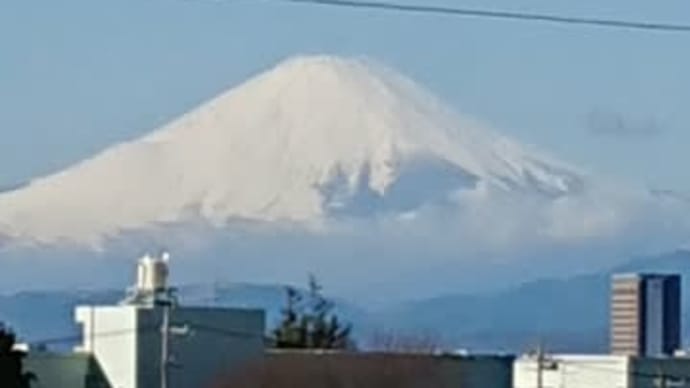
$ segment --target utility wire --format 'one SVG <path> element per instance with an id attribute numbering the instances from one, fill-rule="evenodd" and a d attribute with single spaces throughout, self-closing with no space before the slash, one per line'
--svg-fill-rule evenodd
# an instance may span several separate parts
<path id="1" fill-rule="evenodd" d="M 101 331 L 93 333 L 93 337 L 100 338 L 105 338 L 122 336 L 131 334 L 137 332 L 135 333 L 141 334 L 149 332 L 156 332 L 160 329 L 157 327 L 143 327 L 136 329 L 124 329 L 108 331 Z M 28 341 L 29 345 L 46 345 L 77 342 L 83 339 L 83 334 L 77 334 L 75 335 L 54 337 Z"/>
<path id="2" fill-rule="evenodd" d="M 256 333 L 233 330 L 223 329 L 223 328 L 200 325 L 192 322 L 189 327 L 193 331 L 204 332 L 223 337 L 246 338 L 264 338 L 263 333 Z M 104 338 L 115 337 L 133 334 L 135 332 L 139 334 L 156 333 L 160 332 L 160 326 L 151 326 L 149 327 L 141 327 L 137 329 L 124 329 L 108 331 L 102 331 L 93 333 L 93 337 L 98 338 Z M 29 345 L 37 346 L 38 345 L 47 345 L 67 343 L 73 343 L 84 339 L 80 333 L 76 335 L 62 336 L 28 341 Z"/>
<path id="3" fill-rule="evenodd" d="M 225 337 L 246 338 L 260 338 L 264 339 L 265 335 L 262 333 L 256 333 L 233 330 L 216 327 L 201 325 L 193 322 L 189 324 L 192 331 L 196 330 Z"/>
<path id="4" fill-rule="evenodd" d="M 690 33 L 690 24 L 676 24 L 596 18 L 568 16 L 561 15 L 520 12 L 453 7 L 413 4 L 409 5 L 385 1 L 326 0 L 269 0 L 275 3 L 287 3 L 348 8 L 375 9 L 386 11 L 435 14 L 453 16 L 517 20 L 599 27 L 667 32 L 679 32 Z"/>

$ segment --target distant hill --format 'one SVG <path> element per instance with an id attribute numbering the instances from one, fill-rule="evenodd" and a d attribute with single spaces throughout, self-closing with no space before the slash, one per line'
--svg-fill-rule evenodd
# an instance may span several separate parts
<path id="1" fill-rule="evenodd" d="M 546 279 L 527 283 L 517 287 L 494 293 L 479 295 L 450 295 L 409 303 L 382 314 L 380 320 L 398 323 L 402 329 L 435 331 L 451 342 L 472 348 L 480 348 L 522 350 L 535 345 L 540 338 L 554 350 L 589 352 L 606 351 L 608 342 L 608 318 L 610 277 L 615 272 L 671 272 L 683 274 L 684 279 L 690 279 L 690 251 L 677 251 L 659 256 L 634 259 L 623 265 L 604 272 L 562 279 Z M 683 288 L 684 311 L 684 323 L 686 332 L 690 332 L 690 286 Z"/>
<path id="2" fill-rule="evenodd" d="M 623 265 L 604 272 L 561 279 L 545 279 L 528 283 L 499 292 L 475 295 L 449 295 L 407 303 L 382 311 L 372 313 L 340 299 L 336 301 L 340 314 L 355 325 L 359 335 L 366 336 L 370 330 L 384 328 L 389 331 L 410 335 L 416 333 L 433 334 L 450 346 L 481 350 L 524 351 L 535 345 L 540 338 L 552 351 L 593 352 L 606 351 L 608 339 L 608 319 L 609 283 L 611 274 L 619 272 L 673 272 L 682 274 L 685 279 L 690 279 L 690 251 L 677 251 L 659 256 L 634 259 Z M 15 328 L 24 339 L 33 342 L 47 341 L 52 347 L 65 348 L 77 342 L 79 331 L 73 324 L 72 309 L 80 304 L 116 304 L 124 294 L 120 291 L 104 290 L 100 291 L 64 291 L 26 292 L 9 295 L 0 295 L 0 319 Z M 266 310 L 269 326 L 276 322 L 285 298 L 283 286 L 226 283 L 188 285 L 180 288 L 180 297 L 184 304 L 261 308 Z M 690 332 L 690 286 L 683 289 L 685 332 Z"/>

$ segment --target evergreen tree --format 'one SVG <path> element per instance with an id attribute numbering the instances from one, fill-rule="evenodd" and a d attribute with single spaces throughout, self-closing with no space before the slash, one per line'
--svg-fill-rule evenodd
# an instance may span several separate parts
<path id="1" fill-rule="evenodd" d="M 300 305 L 302 297 L 297 289 L 288 286 L 286 289 L 286 304 L 281 312 L 283 317 L 278 327 L 273 332 L 273 336 L 275 340 L 275 346 L 278 348 L 289 348 L 306 347 L 307 327 L 308 325 L 301 311 Z"/>
<path id="2" fill-rule="evenodd" d="M 30 388 L 31 381 L 35 379 L 35 375 L 30 372 L 24 372 L 22 362 L 26 353 L 13 349 L 16 342 L 16 336 L 11 330 L 7 329 L 0 322 L 0 387 L 7 388 Z"/>
<path id="3" fill-rule="evenodd" d="M 286 287 L 286 305 L 282 311 L 282 320 L 273 333 L 276 348 L 307 349 L 344 349 L 352 347 L 352 343 L 350 339 L 351 326 L 342 324 L 334 312 L 335 305 L 322 295 L 322 287 L 314 276 L 310 274 L 307 294 L 305 299 L 299 291 L 291 287 Z"/>

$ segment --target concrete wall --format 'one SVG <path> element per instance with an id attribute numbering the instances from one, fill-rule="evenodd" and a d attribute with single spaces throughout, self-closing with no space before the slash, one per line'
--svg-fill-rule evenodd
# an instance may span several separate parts
<path id="1" fill-rule="evenodd" d="M 277 376 L 272 376 L 272 380 L 281 381 L 280 373 L 286 373 L 284 380 L 294 379 L 315 382 L 322 382 L 324 387 L 360 386 L 365 388 L 383 386 L 396 386 L 434 388 L 508 388 L 512 386 L 512 375 L 513 357 L 491 356 L 440 356 L 416 354 L 317 352 L 302 351 L 272 351 L 267 354 L 266 361 L 270 368 L 272 364 L 277 370 Z M 257 383 L 249 386 L 263 386 Z M 234 386 L 229 382 L 228 387 Z"/>

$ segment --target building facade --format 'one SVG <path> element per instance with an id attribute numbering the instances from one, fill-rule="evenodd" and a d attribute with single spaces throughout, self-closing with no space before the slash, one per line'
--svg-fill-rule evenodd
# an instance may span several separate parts
<path id="1" fill-rule="evenodd" d="M 610 349 L 612 354 L 640 356 L 654 356 L 671 355 L 681 347 L 681 280 L 679 275 L 657 274 L 622 274 L 613 276 L 611 287 L 610 331 Z"/>

